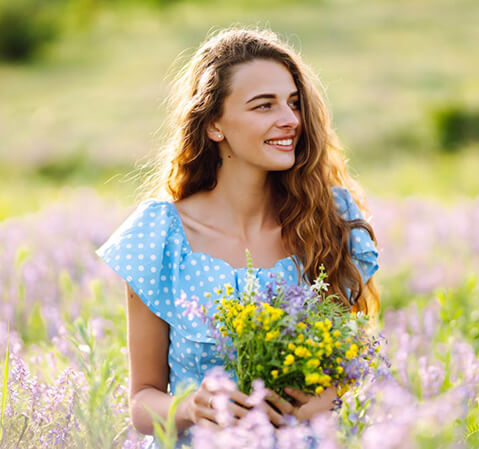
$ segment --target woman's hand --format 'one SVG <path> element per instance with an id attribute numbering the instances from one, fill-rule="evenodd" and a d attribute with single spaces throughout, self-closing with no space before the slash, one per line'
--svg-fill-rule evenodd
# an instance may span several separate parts
<path id="1" fill-rule="evenodd" d="M 265 410 L 271 422 L 275 427 L 279 427 L 285 424 L 284 415 L 294 415 L 294 408 L 292 404 L 271 390 L 266 389 L 267 393 L 264 404 L 267 406 Z"/>
<path id="2" fill-rule="evenodd" d="M 191 394 L 185 402 L 186 413 L 190 421 L 194 424 L 198 424 L 211 427 L 224 426 L 230 424 L 234 424 L 240 419 L 245 416 L 250 407 L 247 403 L 248 396 L 233 388 L 227 388 L 208 383 L 208 379 L 204 379 L 199 388 Z M 226 408 L 230 417 L 224 415 L 226 414 L 220 412 Z"/>
<path id="3" fill-rule="evenodd" d="M 226 388 L 222 387 L 216 388 L 210 384 L 205 379 L 197 390 L 191 394 L 185 402 L 186 411 L 190 421 L 194 424 L 198 424 L 215 428 L 219 426 L 232 425 L 236 425 L 248 412 L 252 407 L 249 397 L 235 388 Z M 264 409 L 272 424 L 278 427 L 284 424 L 283 414 L 293 414 L 293 406 L 287 401 L 268 389 L 268 393 L 263 403 Z M 225 413 L 220 413 L 226 408 L 229 413 L 230 418 L 225 417 Z"/>
<path id="4" fill-rule="evenodd" d="M 335 386 L 330 386 L 323 391 L 320 396 L 309 395 L 299 390 L 288 387 L 284 389 L 285 393 L 292 397 L 295 401 L 292 405 L 293 410 L 292 414 L 296 417 L 299 422 L 309 420 L 317 415 L 331 410 L 334 406 L 333 402 L 337 397 L 337 390 Z"/>

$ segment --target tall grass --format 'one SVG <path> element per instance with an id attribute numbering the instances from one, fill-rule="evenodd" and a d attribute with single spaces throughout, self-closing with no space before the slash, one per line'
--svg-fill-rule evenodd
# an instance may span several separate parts
<path id="1" fill-rule="evenodd" d="M 7 341 L 5 359 L 4 364 L 3 377 L 2 396 L 2 400 L 0 410 L 0 443 L 4 442 L 3 441 L 4 429 L 4 420 L 6 404 L 8 391 L 8 385 L 9 363 L 9 338 L 8 336 Z M 9 331 L 8 334 L 9 336 Z"/>

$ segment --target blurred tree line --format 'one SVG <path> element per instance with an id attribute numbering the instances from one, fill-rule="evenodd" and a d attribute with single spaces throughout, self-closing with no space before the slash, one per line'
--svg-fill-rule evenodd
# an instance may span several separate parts
<path id="1" fill-rule="evenodd" d="M 91 25 L 100 11 L 105 8 L 135 7 L 139 5 L 161 10 L 181 1 L 191 3 L 207 3 L 215 0 L 0 0 L 0 64 L 27 64 L 41 58 L 43 50 L 50 44 L 63 35 L 72 31 L 86 29 Z M 432 136 L 431 146 L 444 152 L 456 152 L 467 145 L 479 142 L 479 109 L 452 99 L 443 103 L 431 106 L 427 112 Z M 72 154 L 39 168 L 39 172 L 42 176 L 62 180 L 70 177 L 82 167 L 88 165 L 83 160 L 78 160 L 78 154 Z M 416 147 L 415 143 L 410 141 L 417 137 L 413 129 L 396 131 L 394 139 L 401 140 L 404 147 Z M 283 4 L 291 0 L 269 0 L 269 4 Z"/>
<path id="2" fill-rule="evenodd" d="M 81 28 L 89 25 L 99 10 L 104 7 L 112 7 L 130 4 L 137 4 L 141 3 L 148 6 L 162 8 L 179 0 L 0 0 L 0 61 L 27 62 L 39 56 L 47 44 L 58 38 L 70 27 Z"/>

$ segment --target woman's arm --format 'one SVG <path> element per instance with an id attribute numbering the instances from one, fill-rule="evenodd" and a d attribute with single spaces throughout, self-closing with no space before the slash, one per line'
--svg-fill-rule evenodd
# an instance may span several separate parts
<path id="1" fill-rule="evenodd" d="M 153 314 L 127 283 L 126 286 L 128 330 L 128 348 L 130 371 L 130 413 L 134 427 L 143 434 L 153 434 L 153 419 L 145 407 L 146 406 L 165 419 L 167 418 L 168 412 L 173 396 L 167 393 L 169 374 L 168 358 L 169 338 L 169 325 L 163 320 Z M 177 430 L 181 431 L 192 425 L 183 402 L 177 410 L 176 419 Z"/>
<path id="2" fill-rule="evenodd" d="M 163 320 L 153 314 L 127 283 L 126 285 L 128 330 L 128 347 L 130 370 L 130 413 L 134 427 L 141 433 L 153 435 L 153 420 L 148 408 L 166 420 L 171 403 L 174 397 L 167 393 L 169 374 L 168 358 L 169 340 L 169 325 Z M 247 396 L 236 390 L 231 392 L 221 391 L 209 391 L 204 381 L 199 388 L 193 392 L 178 406 L 175 416 L 176 430 L 180 432 L 195 424 L 202 423 L 217 423 L 216 412 L 211 406 L 211 398 L 219 393 L 227 393 L 237 404 L 230 404 L 230 410 L 237 419 L 243 417 L 247 411 L 246 404 Z"/>

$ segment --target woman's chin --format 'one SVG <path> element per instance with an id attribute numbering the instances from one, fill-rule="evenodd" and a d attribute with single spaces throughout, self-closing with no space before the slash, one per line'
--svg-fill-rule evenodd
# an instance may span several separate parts
<path id="1" fill-rule="evenodd" d="M 295 162 L 295 160 L 294 153 L 290 153 L 289 157 L 277 158 L 275 161 L 271 160 L 269 166 L 268 171 L 284 171 L 289 169 L 293 167 Z"/>

